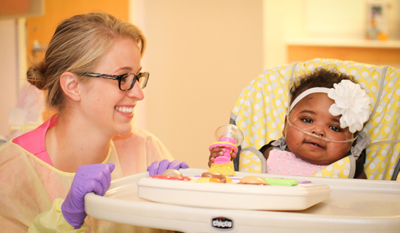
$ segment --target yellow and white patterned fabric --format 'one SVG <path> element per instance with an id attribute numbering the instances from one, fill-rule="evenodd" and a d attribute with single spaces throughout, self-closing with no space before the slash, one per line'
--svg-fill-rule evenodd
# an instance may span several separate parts
<path id="1" fill-rule="evenodd" d="M 289 64 L 268 69 L 261 74 L 243 89 L 234 106 L 231 115 L 231 120 L 244 132 L 244 140 L 240 148 L 252 147 L 258 149 L 272 140 L 277 140 L 281 135 L 284 124 L 284 119 L 289 103 L 289 89 L 291 84 L 306 74 L 311 72 L 318 68 L 335 69 L 340 72 L 354 76 L 371 99 L 371 108 L 372 112 L 369 120 L 363 130 L 371 140 L 371 144 L 367 148 L 367 154 L 365 169 L 368 179 L 388 180 L 392 179 L 394 168 L 399 159 L 400 149 L 400 126 L 399 122 L 400 106 L 400 70 L 389 66 L 377 66 L 349 61 L 344 61 L 333 59 L 318 59 Z M 239 161 L 239 171 L 254 172 L 263 172 L 262 162 L 265 158 L 254 150 L 249 151 L 243 149 Z M 347 177 L 353 172 L 351 159 L 347 157 L 327 167 L 314 176 Z"/>
<path id="2" fill-rule="evenodd" d="M 241 150 L 240 154 L 239 171 L 243 172 L 260 173 L 265 173 L 266 162 L 265 159 L 261 153 L 256 148 L 252 147 L 247 147 L 242 150 Z"/>
<path id="3" fill-rule="evenodd" d="M 326 177 L 341 178 L 345 178 L 354 177 L 355 171 L 355 160 L 354 156 L 350 155 L 350 156 L 345 157 L 340 160 L 336 161 L 336 162 L 331 164 L 324 168 L 320 171 L 312 175 L 315 177 Z"/>

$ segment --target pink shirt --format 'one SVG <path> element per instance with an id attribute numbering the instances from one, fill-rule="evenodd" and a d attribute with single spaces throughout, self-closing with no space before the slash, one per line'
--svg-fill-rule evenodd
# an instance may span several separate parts
<path id="1" fill-rule="evenodd" d="M 47 152 L 45 142 L 45 138 L 47 130 L 52 127 L 56 125 L 58 118 L 54 115 L 52 117 L 37 128 L 31 131 L 13 139 L 13 143 L 17 144 L 29 152 L 33 154 L 43 161 L 47 163 L 52 166 L 54 166 L 53 165 Z"/>
<path id="2" fill-rule="evenodd" d="M 285 151 L 278 149 L 272 149 L 269 153 L 268 158 L 266 162 L 266 173 L 272 174 L 291 175 L 306 176 L 310 176 L 326 167 L 328 165 L 317 165 L 309 163 L 298 158 L 291 152 Z"/>

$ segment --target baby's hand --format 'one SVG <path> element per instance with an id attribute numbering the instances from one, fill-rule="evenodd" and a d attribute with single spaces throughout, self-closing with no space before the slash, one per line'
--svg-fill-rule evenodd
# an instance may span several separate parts
<path id="1" fill-rule="evenodd" d="M 214 159 L 219 156 L 223 155 L 226 150 L 226 148 L 222 147 L 217 147 L 213 148 L 210 152 L 210 153 L 208 165 L 210 167 L 213 162 L 214 164 Z M 232 152 L 231 155 L 231 159 L 232 161 L 235 157 L 236 159 L 237 154 L 236 152 Z"/>

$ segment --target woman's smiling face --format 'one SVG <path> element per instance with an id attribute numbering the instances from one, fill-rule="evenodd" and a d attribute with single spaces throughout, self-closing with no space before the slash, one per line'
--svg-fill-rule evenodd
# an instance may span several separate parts
<path id="1" fill-rule="evenodd" d="M 133 111 L 138 101 L 142 100 L 144 96 L 143 92 L 138 83 L 135 83 L 134 87 L 128 91 L 121 91 L 118 86 L 118 81 L 116 80 L 101 78 L 90 78 L 83 85 L 82 111 L 93 124 L 94 127 L 102 129 L 105 134 L 115 135 L 129 132 L 131 129 L 131 121 L 133 117 Z M 131 38 L 125 37 L 121 37 L 116 39 L 110 51 L 100 58 L 99 62 L 95 69 L 89 72 L 104 74 L 115 75 L 120 75 L 128 73 L 138 74 L 141 69 L 141 55 L 139 47 Z"/>
<path id="2" fill-rule="evenodd" d="M 339 120 L 341 116 L 333 116 L 329 111 L 330 106 L 335 102 L 328 97 L 326 93 L 314 93 L 305 97 L 294 107 L 289 116 L 290 123 L 303 130 L 309 133 L 315 134 L 322 137 L 339 141 L 349 139 L 353 137 L 353 135 L 348 128 L 342 129 L 340 126 Z M 352 142 L 335 142 L 308 135 L 290 125 L 286 119 L 283 133 L 286 139 L 288 149 L 298 157 L 305 161 L 315 164 L 322 165 L 328 165 L 346 156 L 351 148 Z"/>

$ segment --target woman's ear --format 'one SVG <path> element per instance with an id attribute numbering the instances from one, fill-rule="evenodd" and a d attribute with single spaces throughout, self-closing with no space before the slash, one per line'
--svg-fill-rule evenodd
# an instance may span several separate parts
<path id="1" fill-rule="evenodd" d="M 60 85 L 62 89 L 66 96 L 70 98 L 72 100 L 77 102 L 81 100 L 81 95 L 79 86 L 80 84 L 80 82 L 76 74 L 75 74 L 71 72 L 65 72 L 61 74 L 60 79 Z"/>

